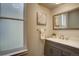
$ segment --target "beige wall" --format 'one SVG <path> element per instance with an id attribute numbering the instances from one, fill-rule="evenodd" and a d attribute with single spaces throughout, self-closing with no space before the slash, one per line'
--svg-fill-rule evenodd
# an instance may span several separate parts
<path id="1" fill-rule="evenodd" d="M 43 49 L 44 45 L 44 41 L 39 39 L 39 32 L 36 30 L 39 28 L 46 28 L 43 26 L 38 26 L 37 24 L 36 13 L 42 11 L 40 12 L 45 12 L 43 13 L 47 14 L 47 23 L 46 27 L 47 31 L 46 29 L 46 34 L 48 37 L 51 33 L 52 29 L 51 25 L 52 27 L 51 23 L 52 25 L 51 14 L 50 10 L 44 7 L 34 3 L 30 3 L 28 4 L 27 5 L 26 12 L 27 16 L 26 14 L 27 17 L 26 18 L 27 22 L 26 20 L 27 24 L 26 23 L 27 27 L 27 37 L 28 41 L 27 39 L 28 43 L 27 41 L 28 45 L 28 50 L 30 51 L 29 55 L 31 55 L 35 56 L 33 55 L 38 56 L 43 55 L 43 51 L 44 47 Z"/>
<path id="2" fill-rule="evenodd" d="M 79 30 L 52 30 L 52 32 L 56 32 L 58 36 L 59 35 L 64 35 L 64 36 L 69 38 L 70 39 L 79 39 Z M 79 4 L 64 4 L 62 5 L 61 5 L 58 7 L 52 10 L 52 16 L 56 14 L 64 12 L 69 11 L 76 8 L 79 8 Z"/>

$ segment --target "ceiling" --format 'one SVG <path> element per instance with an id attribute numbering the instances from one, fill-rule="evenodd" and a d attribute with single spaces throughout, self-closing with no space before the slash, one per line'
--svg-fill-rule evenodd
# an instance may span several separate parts
<path id="1" fill-rule="evenodd" d="M 57 4 L 55 3 L 38 3 L 41 5 L 46 7 L 50 9 L 52 9 L 64 3 Z"/>

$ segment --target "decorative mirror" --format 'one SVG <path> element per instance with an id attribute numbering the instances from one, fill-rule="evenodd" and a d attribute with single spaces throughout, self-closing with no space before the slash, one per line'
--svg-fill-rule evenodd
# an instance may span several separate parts
<path id="1" fill-rule="evenodd" d="M 67 12 L 56 15 L 53 17 L 53 29 L 56 30 L 71 29 L 77 29 L 78 31 L 79 27 L 79 8 L 76 9 L 68 12 Z"/>

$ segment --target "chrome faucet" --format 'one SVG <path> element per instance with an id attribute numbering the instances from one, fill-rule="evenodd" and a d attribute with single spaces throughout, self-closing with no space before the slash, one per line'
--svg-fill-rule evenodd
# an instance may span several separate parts
<path id="1" fill-rule="evenodd" d="M 58 38 L 63 39 L 64 39 L 64 35 L 62 35 Z"/>

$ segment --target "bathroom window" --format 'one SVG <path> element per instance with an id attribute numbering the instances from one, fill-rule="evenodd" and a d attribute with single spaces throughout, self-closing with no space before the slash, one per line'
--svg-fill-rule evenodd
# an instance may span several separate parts
<path id="1" fill-rule="evenodd" d="M 22 52 L 27 51 L 26 43 L 24 39 L 24 32 L 23 34 L 24 28 L 23 29 L 24 26 L 23 14 L 24 10 L 23 12 L 24 6 L 24 4 L 20 3 L 4 3 L 6 4 L 2 3 L 0 5 L 0 55 L 11 55 Z"/>

